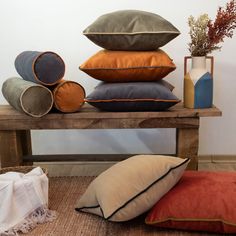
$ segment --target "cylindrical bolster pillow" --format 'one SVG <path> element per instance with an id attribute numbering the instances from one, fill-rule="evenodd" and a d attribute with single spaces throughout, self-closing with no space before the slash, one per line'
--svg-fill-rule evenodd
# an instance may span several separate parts
<path id="1" fill-rule="evenodd" d="M 54 103 L 54 107 L 60 111 L 63 112 L 75 112 L 79 110 L 84 103 L 85 94 L 85 90 L 84 89 L 81 85 L 76 82 L 72 81 L 67 81 L 63 80 L 53 88 Z"/>
<path id="2" fill-rule="evenodd" d="M 65 66 L 64 62 L 60 56 L 53 52 L 45 52 L 29 51 L 25 51 L 18 55 L 15 60 L 15 67 L 20 76 L 25 80 L 34 82 L 39 84 L 48 85 L 48 86 L 53 85 L 60 81 L 63 77 L 65 72 Z"/>
<path id="3" fill-rule="evenodd" d="M 36 84 L 32 82 L 26 81 L 20 78 L 8 78 L 3 84 L 2 88 L 2 92 L 5 98 L 13 107 L 19 111 L 22 111 L 29 115 L 33 117 L 41 117 L 46 114 L 50 111 L 53 105 L 53 96 L 51 91 L 47 88 L 41 85 Z"/>

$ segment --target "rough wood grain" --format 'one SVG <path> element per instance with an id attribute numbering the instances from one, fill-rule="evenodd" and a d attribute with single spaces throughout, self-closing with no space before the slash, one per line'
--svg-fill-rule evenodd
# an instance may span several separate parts
<path id="1" fill-rule="evenodd" d="M 176 154 L 178 157 L 185 158 L 189 158 L 191 159 L 189 164 L 187 169 L 196 170 L 198 169 L 198 155 L 199 135 L 199 129 L 196 128 L 192 129 L 188 129 L 182 128 L 176 130 Z"/>
<path id="2" fill-rule="evenodd" d="M 25 156 L 32 155 L 32 149 L 31 138 L 31 134 L 30 130 L 17 130 L 16 132 L 18 140 L 19 140 L 21 146 L 22 152 L 22 156 Z M 29 162 L 24 162 L 24 165 L 29 165 L 29 166 L 33 165 L 33 162 L 31 161 L 27 161 Z"/>
<path id="3" fill-rule="evenodd" d="M 67 120 L 67 119 L 71 120 L 88 119 L 126 119 L 124 118 L 132 119 L 138 119 L 161 118 L 167 118 L 171 117 L 174 118 L 183 117 L 187 118 L 192 117 L 199 117 L 218 116 L 222 115 L 221 111 L 216 107 L 205 109 L 189 109 L 183 108 L 183 104 L 180 103 L 166 111 L 156 112 L 106 112 L 100 111 L 93 107 L 87 104 L 83 106 L 79 112 L 67 114 L 57 113 L 50 113 L 45 116 L 41 118 L 33 118 L 25 114 L 19 112 L 14 109 L 8 105 L 0 105 L 0 120 L 6 122 L 9 120 L 27 120 L 33 122 L 40 120 L 46 120 L 46 121 L 50 120 L 63 119 Z"/>
<path id="4" fill-rule="evenodd" d="M 14 166 L 18 166 L 22 164 L 22 156 L 23 152 L 22 150 L 21 141 L 19 138 L 19 136 L 16 131 L 0 131 L 0 162 L 1 168 L 6 167 Z"/>
<path id="5" fill-rule="evenodd" d="M 23 130 L 32 129 L 36 130 L 45 129 L 123 129 L 138 128 L 136 129 L 143 128 L 181 128 L 179 127 L 188 128 L 196 127 L 200 124 L 197 118 L 145 118 L 139 119 L 141 118 L 117 119 L 110 118 L 104 119 L 88 119 L 90 118 L 84 119 L 85 118 L 77 119 L 66 119 L 60 118 L 62 119 L 48 120 L 43 119 L 31 120 L 14 120 L 0 121 L 0 130 Z"/>
<path id="6" fill-rule="evenodd" d="M 30 130 L 20 130 L 16 132 L 17 136 L 17 137 L 21 142 L 22 154 L 25 155 L 32 155 L 31 137 L 31 135 Z"/>

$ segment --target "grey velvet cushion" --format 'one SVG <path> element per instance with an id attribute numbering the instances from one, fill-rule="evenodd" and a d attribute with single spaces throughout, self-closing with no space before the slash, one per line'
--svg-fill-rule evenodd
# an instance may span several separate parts
<path id="1" fill-rule="evenodd" d="M 5 81 L 2 86 L 2 91 L 3 95 L 8 102 L 17 110 L 25 113 L 33 117 L 41 117 L 46 114 L 51 110 L 53 103 L 53 97 L 51 91 L 47 88 L 41 85 L 36 84 L 32 82 L 26 81 L 20 78 L 14 77 L 15 78 L 10 78 Z"/>
<path id="2" fill-rule="evenodd" d="M 165 110 L 172 106 L 176 104 L 181 101 L 171 92 L 173 87 L 169 84 L 162 80 L 157 82 L 141 82 L 119 83 L 107 83 L 103 82 L 99 84 L 91 94 L 84 100 L 93 106 L 98 108 L 102 110 L 111 111 L 160 111 Z"/>
<path id="3" fill-rule="evenodd" d="M 144 50 L 154 50 L 158 48 L 163 46 L 176 37 L 180 34 L 179 30 L 168 21 L 162 17 L 154 13 L 136 10 L 123 10 L 106 14 L 101 16 L 94 22 L 83 31 L 84 35 L 96 44 L 106 49 L 111 50 Z"/>
<path id="4" fill-rule="evenodd" d="M 53 85 L 60 81 L 63 77 L 65 72 L 65 66 L 64 62 L 61 57 L 57 54 L 53 52 L 45 52 L 29 51 L 25 51 L 18 55 L 15 60 L 15 67 L 19 75 L 25 80 L 34 82 L 39 84 L 48 85 L 48 86 Z"/>

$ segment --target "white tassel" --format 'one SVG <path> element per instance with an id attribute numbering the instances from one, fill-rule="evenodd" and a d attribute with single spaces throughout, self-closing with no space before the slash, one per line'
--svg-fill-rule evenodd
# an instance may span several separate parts
<path id="1" fill-rule="evenodd" d="M 20 223 L 15 226 L 11 229 L 5 232 L 0 234 L 0 236 L 19 236 L 18 233 L 27 233 L 33 229 L 38 225 L 36 224 L 42 224 L 48 222 L 50 222 L 56 219 L 57 215 L 56 211 L 49 210 L 47 207 L 43 206 L 37 209 L 33 212 L 25 219 Z"/>

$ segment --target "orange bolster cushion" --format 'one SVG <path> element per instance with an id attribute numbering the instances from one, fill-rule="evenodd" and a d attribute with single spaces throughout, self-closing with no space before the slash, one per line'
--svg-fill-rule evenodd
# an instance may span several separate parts
<path id="1" fill-rule="evenodd" d="M 170 58 L 163 50 L 159 49 L 155 51 L 116 51 L 102 50 L 97 53 L 90 58 L 84 63 L 80 66 L 80 70 L 84 71 L 86 73 L 96 79 L 107 82 L 134 82 L 141 81 L 145 82 L 150 81 L 157 81 L 163 78 L 171 72 L 177 68 Z"/>
<path id="2" fill-rule="evenodd" d="M 64 80 L 59 83 L 53 88 L 54 103 L 54 107 L 58 110 L 62 112 L 74 112 L 79 111 L 83 104 L 84 104 L 85 92 L 84 88 L 78 83 L 73 81 L 66 81 Z"/>

